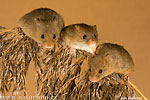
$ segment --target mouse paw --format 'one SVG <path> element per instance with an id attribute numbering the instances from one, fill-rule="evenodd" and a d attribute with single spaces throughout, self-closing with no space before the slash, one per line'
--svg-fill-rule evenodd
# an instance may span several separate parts
<path id="1" fill-rule="evenodd" d="M 22 33 L 24 31 L 20 28 L 22 27 L 17 27 L 13 29 L 18 33 Z"/>
<path id="2" fill-rule="evenodd" d="M 57 41 L 59 43 L 57 44 L 62 44 L 62 39 L 59 37 Z"/>
<path id="3" fill-rule="evenodd" d="M 125 76 L 125 78 L 128 82 L 129 81 L 129 77 L 127 73 Z"/>
<path id="4" fill-rule="evenodd" d="M 38 43 L 38 46 L 40 47 L 44 46 L 40 43 Z"/>
<path id="5" fill-rule="evenodd" d="M 76 49 L 70 48 L 70 55 L 73 55 L 71 56 L 76 57 L 77 56 L 76 53 Z"/>

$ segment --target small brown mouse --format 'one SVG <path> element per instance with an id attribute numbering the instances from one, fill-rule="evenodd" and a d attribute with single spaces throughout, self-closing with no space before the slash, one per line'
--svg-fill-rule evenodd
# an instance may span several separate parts
<path id="1" fill-rule="evenodd" d="M 25 34 L 34 40 L 42 45 L 47 48 L 53 48 L 55 43 L 56 41 L 57 43 L 57 40 L 61 31 L 64 26 L 64 22 L 62 16 L 60 15 L 56 12 L 55 11 L 48 8 L 39 8 L 37 9 L 36 9 L 26 14 L 19 19 L 19 25 L 22 29 Z"/>
<path id="2" fill-rule="evenodd" d="M 80 24 L 74 24 L 67 26 L 63 28 L 60 34 L 60 38 L 63 42 L 62 43 L 63 45 L 67 45 L 71 48 L 76 50 L 77 49 L 84 50 L 93 54 L 94 54 L 94 53 L 96 49 L 96 45 L 98 41 L 98 36 L 97 32 L 96 25 L 93 26 L 82 23 L 78 23 Z"/>
<path id="3" fill-rule="evenodd" d="M 119 73 L 127 75 L 127 74 L 131 73 L 134 69 L 134 64 L 132 59 L 129 53 L 121 46 L 117 44 L 107 43 L 103 43 L 105 44 L 98 45 L 96 51 L 96 56 L 91 56 L 88 58 L 89 72 L 89 80 L 93 82 L 97 82 L 106 76 L 107 76 L 113 73 Z"/>

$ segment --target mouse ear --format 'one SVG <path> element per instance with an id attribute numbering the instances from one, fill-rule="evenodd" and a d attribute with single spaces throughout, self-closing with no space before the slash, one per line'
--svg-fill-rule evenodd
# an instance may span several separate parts
<path id="1" fill-rule="evenodd" d="M 59 18 L 55 18 L 57 17 L 55 16 L 52 18 L 55 23 L 55 24 L 59 24 Z"/>
<path id="2" fill-rule="evenodd" d="M 113 60 L 111 55 L 110 54 L 106 54 L 106 61 L 109 61 L 107 62 L 112 63 Z"/>
<path id="3" fill-rule="evenodd" d="M 81 28 L 77 25 L 74 25 L 75 29 L 79 31 L 80 29 Z"/>
<path id="4" fill-rule="evenodd" d="M 97 28 L 97 26 L 95 25 L 92 27 Z"/>
<path id="5" fill-rule="evenodd" d="M 94 24 L 93 28 L 96 33 L 97 33 L 97 26 L 95 25 Z"/>

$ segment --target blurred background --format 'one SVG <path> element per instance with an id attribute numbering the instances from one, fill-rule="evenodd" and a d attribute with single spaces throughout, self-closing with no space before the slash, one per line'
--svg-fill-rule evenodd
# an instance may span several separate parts
<path id="1" fill-rule="evenodd" d="M 32 10 L 37 8 L 44 7 L 50 8 L 54 10 L 60 14 L 64 17 L 65 25 L 73 24 L 78 23 L 86 23 L 92 25 L 97 25 L 97 27 L 99 35 L 99 43 L 107 42 L 116 43 L 124 46 L 129 52 L 133 58 L 133 59 L 135 63 L 135 71 L 130 75 L 130 81 L 136 85 L 147 98 L 150 98 L 150 94 L 149 96 L 150 90 L 150 57 L 150 0 L 1 0 L 0 3 L 0 26 L 3 26 L 8 28 L 9 29 L 13 28 L 18 26 L 18 19 L 26 13 L 30 12 Z M 27 89 L 29 93 L 30 96 L 34 96 L 36 95 L 35 88 L 35 83 L 34 78 L 35 70 L 32 63 L 31 64 L 28 72 L 27 79 Z"/>

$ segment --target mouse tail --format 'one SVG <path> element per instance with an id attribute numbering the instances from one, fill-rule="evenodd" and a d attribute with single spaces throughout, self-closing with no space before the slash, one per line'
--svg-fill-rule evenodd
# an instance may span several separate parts
<path id="1" fill-rule="evenodd" d="M 144 100 L 148 100 L 138 88 L 130 81 L 128 81 L 128 85 L 129 84 L 137 91 L 139 95 L 141 95 Z"/>

